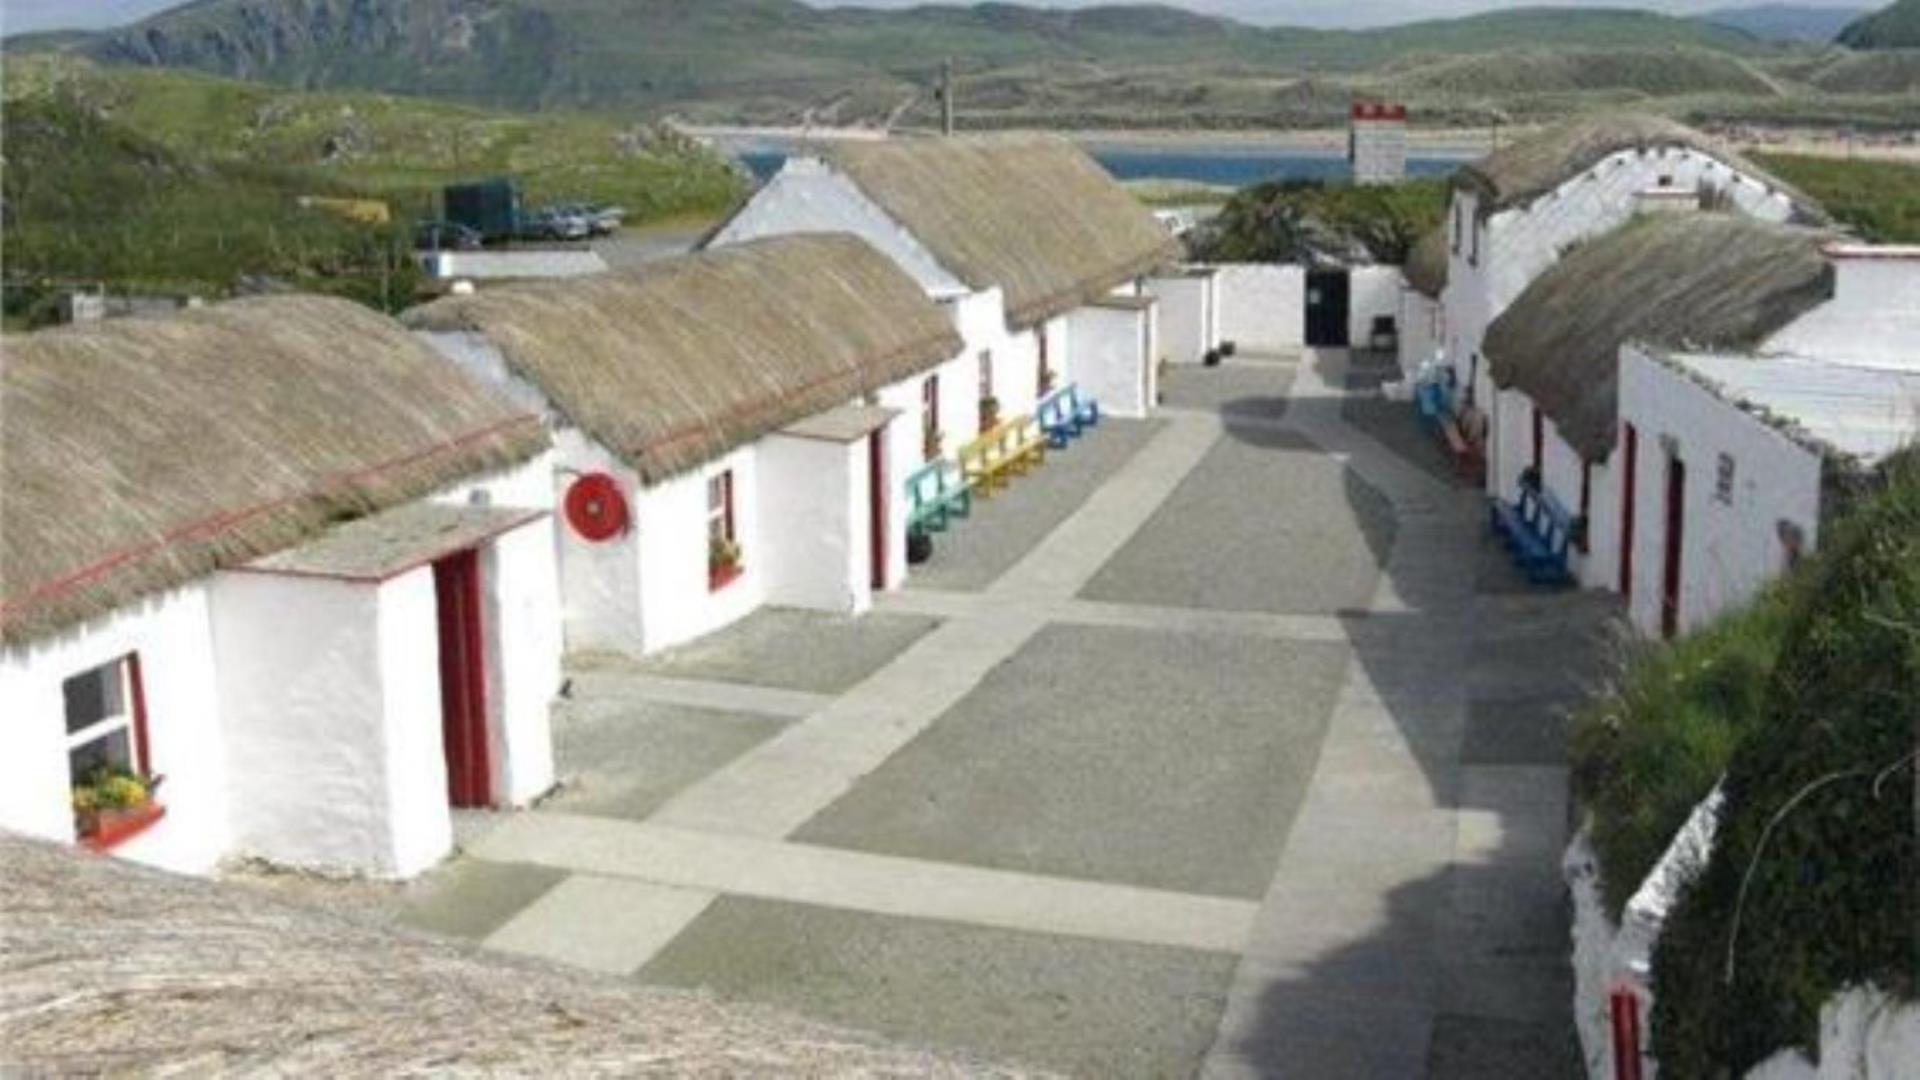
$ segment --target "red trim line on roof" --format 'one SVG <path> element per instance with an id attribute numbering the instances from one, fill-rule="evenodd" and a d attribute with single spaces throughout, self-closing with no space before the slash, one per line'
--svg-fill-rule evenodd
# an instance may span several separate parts
<path id="1" fill-rule="evenodd" d="M 241 522 L 339 486 L 394 470 L 493 436 L 509 428 L 523 424 L 543 422 L 536 414 L 520 415 L 430 447 L 359 470 L 326 477 L 313 488 L 239 510 L 224 512 L 166 532 L 157 540 L 121 550 L 42 585 L 22 597 L 0 600 L 0 617 L 34 605 L 96 579 L 129 562 L 152 555 L 181 540 L 204 538 L 226 531 Z"/>

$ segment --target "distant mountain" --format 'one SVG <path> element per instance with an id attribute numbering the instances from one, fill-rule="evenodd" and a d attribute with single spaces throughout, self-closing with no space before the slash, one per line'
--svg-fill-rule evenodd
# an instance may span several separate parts
<path id="1" fill-rule="evenodd" d="M 1751 55 L 1767 47 L 1741 31 L 1639 11 L 1588 9 L 1522 9 L 1359 32 L 1258 28 L 1173 7 L 1144 5 L 1064 9 L 998 3 L 901 9 L 813 8 L 794 0 L 200 0 L 124 28 L 95 35 L 73 48 L 108 62 L 187 68 L 305 87 L 352 87 L 453 97 L 500 106 L 702 110 L 722 103 L 728 116 L 792 116 L 798 109 L 819 120 L 880 117 L 921 102 L 942 58 L 952 57 L 969 78 L 1004 73 L 1020 78 L 1178 71 L 1186 84 L 1227 73 L 1264 78 L 1361 71 L 1407 54 L 1473 55 L 1509 48 L 1690 47 Z"/>
<path id="2" fill-rule="evenodd" d="M 1846 26 L 1837 37 L 1840 43 L 1856 49 L 1897 49 L 1920 48 L 1920 0 L 1897 0 L 1893 4 L 1873 14 L 1864 17 Z"/>
<path id="3" fill-rule="evenodd" d="M 1724 8 L 1696 16 L 1701 22 L 1743 31 L 1765 41 L 1798 42 L 1831 42 L 1844 27 L 1867 13 L 1868 9 L 1805 6 L 1786 4 L 1764 4 L 1756 6 Z"/>

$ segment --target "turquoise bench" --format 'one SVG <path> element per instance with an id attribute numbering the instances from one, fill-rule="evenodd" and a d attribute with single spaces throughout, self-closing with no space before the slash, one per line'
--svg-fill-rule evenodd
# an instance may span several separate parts
<path id="1" fill-rule="evenodd" d="M 1075 421 L 1082 428 L 1096 426 L 1100 420 L 1100 412 L 1097 400 L 1081 392 L 1076 383 L 1068 383 L 1062 390 Z"/>
<path id="2" fill-rule="evenodd" d="M 911 534 L 945 530 L 951 517 L 964 517 L 970 514 L 972 491 L 955 464 L 943 459 L 934 459 L 910 474 L 905 483 L 908 502 L 908 529 Z"/>

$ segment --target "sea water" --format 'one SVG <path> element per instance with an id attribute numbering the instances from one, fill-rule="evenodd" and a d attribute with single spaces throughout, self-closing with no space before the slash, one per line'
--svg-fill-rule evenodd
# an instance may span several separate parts
<path id="1" fill-rule="evenodd" d="M 1200 147 L 1107 147 L 1090 145 L 1088 152 L 1115 177 L 1122 180 L 1160 179 L 1236 188 L 1269 180 L 1306 179 L 1340 182 L 1351 178 L 1351 167 L 1344 155 L 1336 151 L 1266 150 L 1243 148 L 1216 150 Z M 787 157 L 786 152 L 758 149 L 736 155 L 758 180 L 764 180 L 779 169 Z M 1445 157 L 1409 157 L 1406 170 L 1413 176 L 1444 175 L 1458 168 L 1461 159 Z"/>

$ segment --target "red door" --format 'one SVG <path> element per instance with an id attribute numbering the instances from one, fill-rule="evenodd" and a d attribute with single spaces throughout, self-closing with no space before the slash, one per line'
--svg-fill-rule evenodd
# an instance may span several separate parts
<path id="1" fill-rule="evenodd" d="M 869 435 L 868 444 L 870 490 L 870 562 L 871 584 L 875 590 L 885 589 L 887 582 L 887 546 L 886 542 L 888 509 L 886 457 L 884 439 L 886 428 L 876 430 Z"/>
<path id="2" fill-rule="evenodd" d="M 1664 637 L 1671 638 L 1678 634 L 1679 624 L 1684 514 L 1685 464 L 1676 457 L 1669 458 L 1667 476 L 1666 528 L 1661 608 L 1661 629 Z"/>
<path id="3" fill-rule="evenodd" d="M 475 550 L 466 550 L 438 560 L 433 566 L 437 603 L 443 731 L 450 803 L 457 807 L 483 807 L 491 804 L 486 691 L 478 556 Z"/>
<path id="4" fill-rule="evenodd" d="M 1624 425 L 1623 439 L 1621 531 L 1619 565 L 1619 591 L 1624 599 L 1631 600 L 1633 580 L 1633 559 L 1636 499 L 1638 430 L 1630 423 Z"/>

